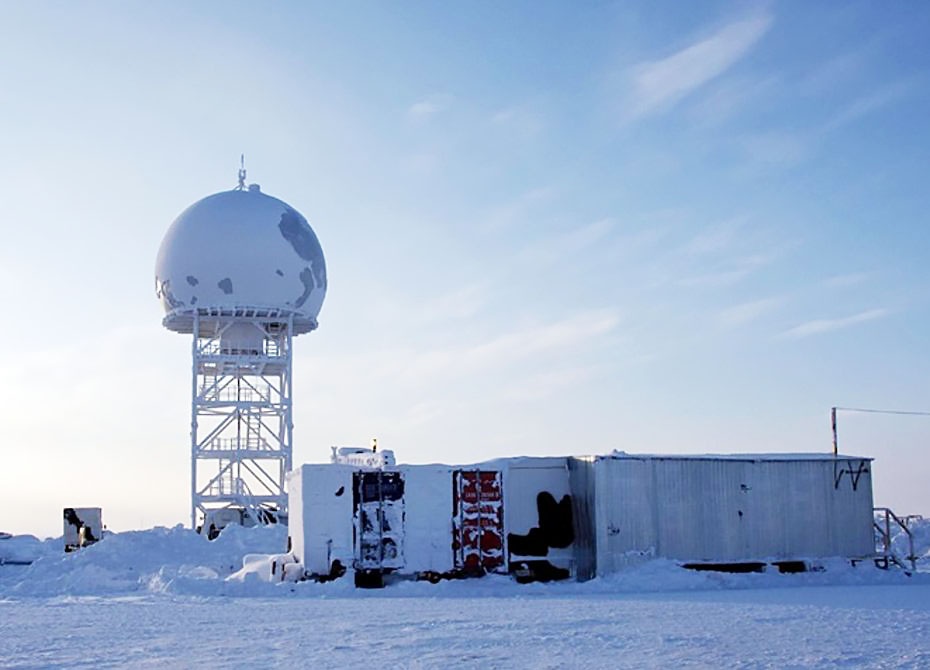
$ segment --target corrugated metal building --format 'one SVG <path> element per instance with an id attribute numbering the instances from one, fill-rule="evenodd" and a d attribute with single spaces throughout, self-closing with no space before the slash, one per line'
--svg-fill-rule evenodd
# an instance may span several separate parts
<path id="1" fill-rule="evenodd" d="M 871 458 L 809 454 L 709 456 L 646 456 L 619 454 L 570 460 L 572 489 L 576 502 L 576 574 L 581 578 L 609 574 L 648 555 L 692 562 L 727 563 L 833 557 L 863 557 L 873 555 Z"/>

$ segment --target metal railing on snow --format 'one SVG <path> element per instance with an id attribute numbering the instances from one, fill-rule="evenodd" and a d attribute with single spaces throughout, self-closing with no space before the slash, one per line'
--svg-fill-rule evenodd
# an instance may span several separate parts
<path id="1" fill-rule="evenodd" d="M 900 518 L 888 507 L 875 507 L 873 511 L 873 526 L 877 535 L 877 545 L 881 547 L 879 556 L 888 566 L 892 563 L 907 571 L 906 560 L 910 565 L 910 571 L 916 571 L 916 559 L 913 534 L 907 525 L 907 521 Z M 908 554 L 902 558 L 894 551 L 892 531 L 895 527 L 900 528 L 906 536 L 908 545 Z"/>

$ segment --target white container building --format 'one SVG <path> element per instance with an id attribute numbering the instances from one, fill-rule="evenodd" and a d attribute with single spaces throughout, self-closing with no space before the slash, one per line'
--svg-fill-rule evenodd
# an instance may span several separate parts
<path id="1" fill-rule="evenodd" d="M 714 564 L 795 561 L 832 557 L 863 558 L 873 556 L 871 458 L 812 454 L 760 455 L 652 456 L 615 453 L 607 456 L 579 457 L 505 458 L 474 465 L 391 465 L 376 469 L 338 463 L 303 465 L 288 475 L 292 552 L 312 576 L 337 575 L 341 570 L 431 576 L 510 572 L 524 578 L 559 579 L 571 576 L 582 580 L 611 573 L 650 557 L 664 557 L 685 563 Z"/>

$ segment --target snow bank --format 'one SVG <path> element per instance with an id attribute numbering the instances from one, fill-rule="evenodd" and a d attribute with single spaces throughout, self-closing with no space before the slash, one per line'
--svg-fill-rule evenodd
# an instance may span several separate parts
<path id="1" fill-rule="evenodd" d="M 303 565 L 297 562 L 293 554 L 246 554 L 242 560 L 242 568 L 228 577 L 226 581 L 239 582 L 259 581 L 269 583 L 289 582 L 293 583 L 298 581 L 305 575 Z"/>
<path id="2" fill-rule="evenodd" d="M 51 541 L 43 541 L 31 535 L 7 536 L 0 538 L 0 565 L 8 564 L 31 563 L 50 551 Z"/>
<path id="3" fill-rule="evenodd" d="M 7 565 L 0 569 L 0 596 L 106 595 L 147 592 L 223 595 L 225 578 L 241 568 L 243 555 L 260 553 L 279 553 L 286 548 L 287 527 L 283 526 L 245 528 L 233 525 L 227 527 L 214 542 L 182 526 L 108 534 L 100 542 L 73 553 L 65 554 L 59 542 L 45 546 L 42 554 L 30 567 L 7 574 Z"/>
<path id="4" fill-rule="evenodd" d="M 845 586 L 930 584 L 930 574 L 922 573 L 909 577 L 901 569 L 881 570 L 868 561 L 854 567 L 846 560 L 838 558 L 820 562 L 820 571 L 795 574 L 782 574 L 774 570 L 761 573 L 735 574 L 715 572 L 702 572 L 684 569 L 676 562 L 665 559 L 654 559 L 611 575 L 580 583 L 572 581 L 545 583 L 518 584 L 507 576 L 493 575 L 480 579 L 444 581 L 434 585 L 427 582 L 402 582 L 391 585 L 382 592 L 358 592 L 362 595 L 382 593 L 387 597 L 538 597 L 609 596 L 619 594 L 647 594 L 756 589 L 775 589 L 814 586 Z"/>
<path id="5" fill-rule="evenodd" d="M 930 520 L 922 517 L 911 517 L 908 523 L 908 527 L 911 532 L 914 543 L 914 555 L 923 561 L 930 561 Z M 894 552 L 900 556 L 907 556 L 909 551 L 907 536 L 905 532 L 899 528 L 893 529 L 892 540 L 892 548 Z"/>
<path id="6" fill-rule="evenodd" d="M 805 586 L 930 583 L 930 572 L 921 572 L 909 578 L 900 570 L 879 570 L 869 561 L 853 567 L 843 559 L 821 561 L 822 571 L 787 575 L 773 570 L 759 574 L 730 574 L 684 570 L 674 561 L 659 559 L 646 561 L 610 576 L 583 583 L 571 582 L 519 585 L 507 576 L 490 576 L 480 579 L 445 581 L 438 584 L 401 580 L 380 591 L 356 590 L 350 574 L 331 583 L 293 582 L 295 566 L 284 553 L 288 529 L 282 526 L 245 528 L 233 524 L 212 542 L 182 527 L 109 534 L 100 542 L 77 552 L 64 554 L 60 540 L 42 541 L 32 538 L 0 540 L 21 553 L 37 559 L 31 566 L 0 565 L 0 598 L 152 594 L 199 596 L 412 597 L 510 597 L 557 596 L 775 588 Z M 930 521 L 920 520 L 911 524 L 921 555 L 930 556 Z"/>

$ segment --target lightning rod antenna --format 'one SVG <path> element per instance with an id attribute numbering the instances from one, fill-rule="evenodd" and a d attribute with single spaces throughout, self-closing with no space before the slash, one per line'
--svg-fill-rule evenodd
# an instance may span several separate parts
<path id="1" fill-rule="evenodd" d="M 246 171 L 244 167 L 244 154 L 240 154 L 240 168 L 238 172 L 238 183 L 237 190 L 241 190 L 245 189 L 246 175 Z"/>

